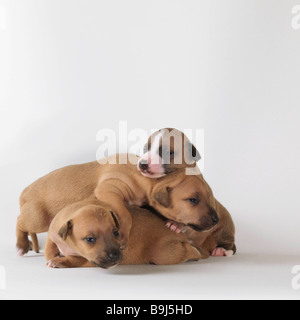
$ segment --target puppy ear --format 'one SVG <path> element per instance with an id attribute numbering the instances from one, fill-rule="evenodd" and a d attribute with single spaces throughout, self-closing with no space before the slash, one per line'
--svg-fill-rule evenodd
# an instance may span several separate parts
<path id="1" fill-rule="evenodd" d="M 169 208 L 171 204 L 171 200 L 170 195 L 171 189 L 167 187 L 159 190 L 153 194 L 153 199 L 161 205 L 166 208 Z"/>
<path id="2" fill-rule="evenodd" d="M 188 142 L 186 145 L 185 161 L 192 162 L 199 162 L 197 161 L 201 160 L 201 156 L 199 151 L 197 149 L 192 143 Z"/>
<path id="3" fill-rule="evenodd" d="M 66 223 L 66 224 L 62 226 L 58 233 L 59 236 L 64 240 L 66 240 L 67 236 L 69 235 L 71 230 L 73 226 L 73 224 L 72 220 L 71 220 Z"/>

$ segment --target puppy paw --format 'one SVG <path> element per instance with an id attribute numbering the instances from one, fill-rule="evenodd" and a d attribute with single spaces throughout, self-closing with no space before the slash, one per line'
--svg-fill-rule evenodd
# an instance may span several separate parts
<path id="1" fill-rule="evenodd" d="M 232 257 L 234 255 L 234 251 L 233 250 L 229 250 L 225 252 L 225 256 L 228 257 Z"/>
<path id="2" fill-rule="evenodd" d="M 27 252 L 23 249 L 21 248 L 17 248 L 17 252 L 16 252 L 18 257 L 23 257 L 28 251 Z"/>
<path id="3" fill-rule="evenodd" d="M 30 242 L 26 243 L 28 244 L 23 244 L 17 245 L 16 249 L 17 251 L 17 255 L 18 257 L 22 257 L 28 253 L 30 251 L 32 251 L 32 246 Z"/>
<path id="4" fill-rule="evenodd" d="M 210 255 L 213 257 L 232 257 L 234 254 L 235 253 L 231 250 L 227 250 L 221 247 L 218 247 L 212 251 Z"/>
<path id="5" fill-rule="evenodd" d="M 60 257 L 56 257 L 56 258 L 49 260 L 46 265 L 49 268 L 68 268 L 68 266 L 64 258 Z"/>
<path id="6" fill-rule="evenodd" d="M 173 221 L 169 221 L 166 223 L 166 227 L 170 229 L 172 231 L 177 233 L 178 234 L 182 232 L 182 231 L 178 224 Z"/>

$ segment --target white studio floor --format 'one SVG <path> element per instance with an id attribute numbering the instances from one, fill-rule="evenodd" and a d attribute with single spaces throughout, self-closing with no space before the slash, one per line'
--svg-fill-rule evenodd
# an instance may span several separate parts
<path id="1" fill-rule="evenodd" d="M 189 300 L 202 299 L 300 299 L 300 290 L 292 289 L 292 279 L 296 276 L 292 274 L 292 267 L 300 263 L 298 256 L 266 255 L 251 253 L 241 253 L 231 258 L 212 258 L 198 262 L 172 266 L 121 266 L 111 270 L 93 269 L 48 269 L 45 265 L 45 259 L 42 253 L 38 255 L 34 254 L 21 258 L 16 257 L 14 248 L 1 246 L 0 264 L 6 269 L 6 290 L 0 290 L 0 299 L 97 299 L 101 300 L 142 299 L 168 300 L 179 299 Z"/>

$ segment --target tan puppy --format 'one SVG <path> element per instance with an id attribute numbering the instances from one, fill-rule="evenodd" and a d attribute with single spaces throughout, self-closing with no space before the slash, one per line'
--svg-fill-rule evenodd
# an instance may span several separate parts
<path id="1" fill-rule="evenodd" d="M 215 256 L 230 256 L 236 253 L 235 238 L 235 226 L 231 216 L 225 207 L 221 204 L 215 198 L 211 189 L 201 174 L 198 168 L 194 168 L 195 175 L 186 177 L 184 181 L 173 188 L 167 188 L 163 187 L 160 191 L 157 191 L 156 195 L 162 207 L 158 209 L 164 216 L 171 220 L 167 222 L 167 227 L 176 232 L 185 232 L 191 241 L 192 245 L 198 248 L 201 252 L 203 258 L 210 255 Z M 185 220 L 192 220 L 192 215 L 196 216 L 199 211 L 203 213 L 197 224 L 190 223 L 186 223 Z M 163 210 L 165 206 L 173 209 L 173 215 L 166 215 Z M 177 201 L 180 199 L 186 199 L 186 201 Z"/>
<path id="2" fill-rule="evenodd" d="M 120 223 L 120 239 L 123 249 L 127 246 L 132 223 L 131 215 L 126 207 L 126 203 L 140 206 L 147 204 L 153 207 L 167 218 L 190 226 L 198 231 L 208 230 L 215 226 L 219 221 L 217 210 L 217 203 L 210 189 L 196 167 L 194 176 L 186 176 L 185 170 L 181 169 L 160 179 L 149 179 L 141 175 L 136 169 L 138 156 L 128 155 L 130 163 L 126 165 L 118 164 L 112 165 L 108 163 L 110 158 L 104 159 L 103 164 L 96 162 L 66 167 L 51 173 L 35 182 L 22 193 L 20 201 L 21 209 L 21 214 L 18 219 L 17 228 L 17 247 L 19 255 L 24 255 L 30 248 L 28 234 L 33 234 L 47 232 L 51 222 L 58 212 L 69 205 L 88 199 L 97 199 L 111 207 Z M 38 252 L 38 248 L 34 246 L 34 250 Z"/>
<path id="3" fill-rule="evenodd" d="M 87 261 L 97 266 L 104 268 L 108 268 L 120 263 L 123 257 L 121 249 L 119 230 L 120 228 L 119 223 L 113 212 L 100 205 L 97 200 L 88 200 L 71 205 L 63 209 L 53 220 L 49 229 L 45 252 L 49 267 L 56 266 L 72 267 L 74 263 L 78 266 L 85 266 Z"/>
<path id="4" fill-rule="evenodd" d="M 151 135 L 144 149 L 144 154 L 140 159 L 138 163 L 138 169 L 145 177 L 152 178 L 160 178 L 168 174 L 176 171 L 180 169 L 190 168 L 194 168 L 201 157 L 199 152 L 186 136 L 184 133 L 176 129 L 166 128 L 158 131 Z"/>
<path id="5" fill-rule="evenodd" d="M 119 223 L 113 212 L 100 204 L 97 200 L 78 202 L 64 209 L 55 217 L 50 226 L 45 252 L 48 267 L 57 268 L 94 267 L 109 268 L 121 264 L 155 264 L 164 265 L 177 264 L 192 260 L 195 261 L 199 260 L 201 256 L 198 250 L 190 245 L 186 236 L 182 234 L 177 234 L 165 228 L 165 222 L 155 215 L 146 210 L 135 207 L 128 208 L 131 213 L 133 222 L 127 250 L 126 248 L 122 254 L 119 232 Z"/>
<path id="6" fill-rule="evenodd" d="M 178 170 L 189 168 L 188 173 L 200 176 L 200 183 L 197 191 L 191 183 L 189 188 L 185 188 L 189 183 L 180 185 L 172 190 L 172 197 L 170 197 L 171 192 L 162 189 L 160 197 L 161 205 L 168 206 L 172 203 L 172 198 L 184 197 L 194 204 L 195 210 L 202 206 L 210 210 L 209 216 L 216 220 L 220 219 L 217 230 L 226 230 L 224 233 L 216 232 L 218 235 L 213 238 L 217 241 L 212 241 L 212 243 L 216 242 L 220 247 L 208 251 L 214 256 L 219 256 L 230 255 L 236 252 L 235 244 L 233 247 L 235 239 L 235 230 L 233 221 L 229 213 L 214 197 L 211 189 L 202 176 L 200 172 L 196 167 L 196 163 L 201 159 L 200 153 L 183 132 L 172 128 L 166 128 L 156 132 L 149 138 L 144 150 L 144 154 L 140 159 L 138 163 L 138 169 L 145 177 L 152 178 L 160 178 Z M 189 230 L 182 224 L 178 224 L 178 212 L 174 212 L 174 218 L 176 222 L 172 221 L 168 221 L 166 226 L 179 234 L 183 230 Z M 209 229 L 211 225 L 211 219 L 204 215 L 201 224 L 192 226 L 196 231 L 201 231 Z M 197 233 L 186 232 L 193 238 L 196 238 L 197 248 L 209 234 L 207 232 L 202 236 Z M 183 204 L 180 211 L 184 215 L 189 211 Z M 205 202 L 205 198 L 210 200 Z M 170 214 L 165 216 L 170 218 Z M 216 231 L 216 227 L 212 230 Z"/>
<path id="7" fill-rule="evenodd" d="M 198 249 L 201 253 L 201 258 L 204 259 L 208 258 L 210 256 L 227 256 L 229 257 L 235 254 L 237 251 L 235 243 L 235 228 L 234 223 L 231 216 L 225 207 L 224 207 L 216 200 L 216 211 L 218 212 L 219 222 L 216 226 L 211 229 L 207 231 L 202 232 L 198 232 L 191 228 L 183 227 L 182 230 L 188 238 L 191 244 Z"/>

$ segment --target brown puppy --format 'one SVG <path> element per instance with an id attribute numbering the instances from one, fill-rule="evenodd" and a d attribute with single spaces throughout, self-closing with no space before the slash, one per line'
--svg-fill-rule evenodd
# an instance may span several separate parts
<path id="1" fill-rule="evenodd" d="M 196 148 L 189 140 L 184 133 L 178 130 L 170 128 L 166 128 L 155 132 L 149 139 L 145 147 L 145 152 L 138 162 L 138 169 L 145 177 L 152 178 L 159 178 L 178 170 L 189 168 L 188 174 L 197 175 L 200 179 L 199 185 L 196 189 L 186 178 L 186 185 L 182 184 L 172 190 L 169 188 L 160 190 L 156 197 L 162 206 L 172 206 L 173 199 L 186 198 L 194 205 L 195 215 L 197 210 L 202 207 L 202 210 L 210 210 L 207 214 L 202 216 L 200 225 L 190 225 L 195 231 L 203 231 L 211 228 L 211 220 L 220 221 L 218 225 L 218 230 L 227 229 L 224 233 L 220 232 L 214 238 L 221 247 L 210 251 L 211 255 L 219 256 L 224 255 L 229 255 L 237 250 L 234 245 L 235 231 L 234 224 L 229 213 L 214 197 L 211 189 L 202 176 L 200 172 L 196 167 L 196 163 L 201 159 L 200 153 Z M 168 221 L 166 226 L 179 234 L 182 230 L 189 230 L 186 228 L 183 229 L 183 224 L 177 224 L 187 219 L 187 213 L 193 214 L 189 208 L 187 202 L 181 204 L 181 208 L 175 207 L 179 210 L 173 212 L 173 219 L 177 221 Z M 208 237 L 208 233 L 205 233 L 203 237 L 199 234 L 188 232 L 192 238 L 196 238 L 198 244 Z M 163 213 L 163 208 L 159 210 Z M 170 215 L 165 215 L 170 219 Z M 222 246 L 223 242 L 225 243 L 223 248 Z M 217 233 L 214 227 L 215 234 Z M 222 237 L 225 237 L 223 241 Z"/>
<path id="2" fill-rule="evenodd" d="M 218 213 L 219 221 L 218 225 L 217 225 L 210 230 L 205 232 L 197 232 L 191 228 L 185 228 L 185 234 L 189 239 L 191 244 L 197 248 L 198 248 L 201 253 L 202 259 L 208 258 L 210 256 L 227 256 L 229 257 L 236 253 L 237 251 L 235 243 L 235 228 L 234 223 L 231 216 L 225 207 L 221 205 L 217 200 L 216 203 L 216 210 Z"/>
<path id="3" fill-rule="evenodd" d="M 186 176 L 182 183 L 175 186 L 161 186 L 157 185 L 154 190 L 154 197 L 156 200 L 155 206 L 161 214 L 171 220 L 166 224 L 170 229 L 177 232 L 185 232 L 192 244 L 200 250 L 203 258 L 210 256 L 230 256 L 236 253 L 235 238 L 235 226 L 231 216 L 225 207 L 224 207 L 216 200 L 210 187 L 205 180 L 197 167 L 195 167 L 193 176 Z M 197 215 L 200 219 L 195 223 L 189 223 L 186 221 L 192 221 Z M 165 209 L 171 209 L 171 211 L 165 211 Z"/>
<path id="4" fill-rule="evenodd" d="M 216 202 L 199 172 L 195 169 L 195 176 L 186 176 L 184 168 L 159 179 L 149 179 L 141 175 L 136 169 L 138 156 L 127 155 L 129 163 L 125 165 L 119 163 L 119 159 L 125 155 L 117 155 L 117 164 L 111 165 L 111 161 L 115 160 L 115 155 L 103 160 L 103 165 L 96 162 L 66 167 L 51 173 L 35 182 L 22 193 L 20 201 L 21 209 L 21 214 L 18 219 L 17 228 L 17 247 L 19 255 L 24 255 L 30 248 L 28 234 L 33 234 L 47 232 L 51 222 L 58 212 L 67 206 L 88 199 L 97 199 L 111 207 L 120 223 L 120 237 L 122 245 L 125 249 L 128 242 L 132 221 L 130 213 L 126 207 L 126 203 L 141 206 L 148 203 L 167 218 L 190 226 L 199 231 L 211 229 L 218 223 L 218 216 L 216 210 Z M 38 251 L 36 245 L 33 250 Z"/>
<path id="5" fill-rule="evenodd" d="M 155 264 L 164 265 L 177 264 L 189 261 L 198 261 L 201 257 L 199 251 L 190 245 L 186 236 L 182 234 L 177 234 L 167 229 L 163 220 L 147 211 L 136 207 L 129 208 L 132 216 L 133 223 L 127 249 L 122 253 L 118 230 L 119 230 L 119 223 L 113 212 L 102 205 L 96 200 L 78 202 L 64 209 L 55 217 L 50 226 L 45 252 L 48 267 L 57 268 L 94 267 L 109 268 L 121 264 L 131 265 L 140 264 Z"/>
<path id="6" fill-rule="evenodd" d="M 211 190 L 205 181 L 197 168 L 194 168 L 194 175 L 186 176 L 182 180 L 180 184 L 156 185 L 153 191 L 154 196 L 153 197 L 155 201 L 151 203 L 155 208 L 159 208 L 159 212 L 167 218 L 181 224 L 186 225 L 199 232 L 205 231 L 209 230 L 219 223 L 219 218 L 217 210 L 217 202 Z M 195 221 L 192 223 L 189 221 Z"/>
<path id="7" fill-rule="evenodd" d="M 168 174 L 176 171 L 180 169 L 190 168 L 194 168 L 201 157 L 199 152 L 186 136 L 184 133 L 176 129 L 166 128 L 158 131 L 151 135 L 144 149 L 144 154 L 140 159 L 138 163 L 138 169 L 145 177 L 152 178 L 160 178 Z"/>
<path id="8" fill-rule="evenodd" d="M 53 220 L 50 226 L 45 250 L 45 254 L 49 267 L 58 266 L 72 267 L 75 262 L 79 266 L 85 266 L 87 261 L 97 266 L 104 268 L 108 268 L 120 263 L 123 257 L 119 237 L 119 223 L 113 212 L 100 205 L 97 200 L 87 200 L 72 205 L 63 209 Z"/>

